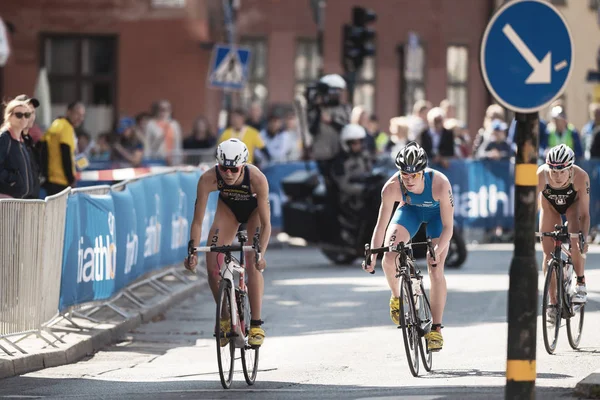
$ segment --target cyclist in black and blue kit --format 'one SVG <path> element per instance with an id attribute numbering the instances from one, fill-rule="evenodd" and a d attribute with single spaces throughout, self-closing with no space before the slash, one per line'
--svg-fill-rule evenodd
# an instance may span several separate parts
<path id="1" fill-rule="evenodd" d="M 396 165 L 400 171 L 389 178 L 382 191 L 382 199 L 377 222 L 371 241 L 371 247 L 378 247 L 402 241 L 406 243 L 416 235 L 422 223 L 427 223 L 427 235 L 431 237 L 434 245 L 436 262 L 428 258 L 428 270 L 431 283 L 430 296 L 433 321 L 432 329 L 426 336 L 429 351 L 440 351 L 443 345 L 443 338 L 441 334 L 443 310 L 445 306 L 447 290 L 444 274 L 444 265 L 453 231 L 454 213 L 454 203 L 451 185 L 446 176 L 440 172 L 429 168 L 427 156 L 423 148 L 415 142 L 409 142 L 396 156 Z M 391 291 L 390 306 L 390 315 L 394 324 L 398 325 L 400 309 L 399 294 L 399 283 L 396 277 L 395 253 L 385 253 L 382 264 Z M 373 271 L 375 262 L 372 258 L 369 265 L 362 265 L 367 272 Z M 392 217 L 392 213 L 395 202 L 400 203 Z"/>
<path id="2" fill-rule="evenodd" d="M 248 341 L 250 345 L 259 346 L 263 344 L 265 333 L 262 327 L 261 311 L 264 283 L 262 272 L 266 266 L 265 255 L 271 233 L 268 181 L 262 172 L 253 165 L 247 164 L 248 150 L 245 144 L 237 139 L 230 139 L 221 143 L 217 149 L 217 165 L 203 174 L 198 182 L 197 195 L 190 237 L 194 244 L 199 245 L 206 206 L 210 192 L 219 191 L 219 199 L 212 226 L 209 232 L 207 245 L 231 245 L 241 223 L 247 223 L 247 230 L 250 235 L 258 232 L 262 257 L 255 266 L 255 257 L 248 255 L 246 259 L 246 272 L 248 279 L 248 288 L 251 310 L 251 324 Z M 214 297 L 217 298 L 220 279 L 218 257 L 217 253 L 206 253 L 206 260 L 209 284 Z M 188 265 L 187 258 L 184 262 L 186 268 L 195 272 L 197 258 L 194 253 Z M 229 318 L 221 319 L 221 326 L 224 331 L 230 329 Z"/>
<path id="3" fill-rule="evenodd" d="M 572 302 L 577 303 L 584 303 L 588 300 L 584 274 L 585 260 L 581 255 L 586 253 L 588 248 L 586 240 L 590 227 L 590 181 L 587 172 L 575 164 L 575 156 L 574 151 L 563 143 L 550 149 L 546 158 L 546 163 L 539 167 L 537 173 L 538 180 L 537 191 L 541 196 L 538 204 L 540 212 L 539 223 L 541 232 L 553 231 L 556 224 L 562 224 L 563 215 L 568 222 L 568 232 L 573 233 L 581 233 L 581 240 L 571 239 L 571 253 L 574 269 L 577 275 L 577 281 Z M 543 253 L 543 268 L 545 273 L 547 264 L 551 257 L 553 249 L 552 238 L 546 237 L 542 239 Z M 549 320 L 554 320 L 555 315 L 549 315 Z M 552 303 L 557 299 L 551 298 Z"/>

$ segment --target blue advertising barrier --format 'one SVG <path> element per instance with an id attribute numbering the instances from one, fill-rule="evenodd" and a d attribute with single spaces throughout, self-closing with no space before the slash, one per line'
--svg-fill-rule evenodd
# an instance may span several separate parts
<path id="1" fill-rule="evenodd" d="M 201 174 L 200 170 L 193 170 L 146 177 L 127 184 L 121 191 L 113 190 L 107 195 L 91 195 L 76 192 L 68 197 L 65 229 L 61 289 L 59 308 L 61 312 L 71 306 L 91 301 L 108 299 L 140 276 L 153 270 L 182 262 L 187 254 L 187 245 L 194 208 L 197 183 Z M 215 213 L 218 193 L 211 194 L 205 217 L 203 235 L 204 242 Z"/>
<path id="2" fill-rule="evenodd" d="M 457 226 L 473 228 L 493 228 L 499 226 L 510 230 L 514 225 L 514 165 L 508 160 L 493 161 L 459 160 L 452 160 L 447 169 L 435 165 L 431 167 L 438 169 L 446 175 L 452 184 L 455 203 L 455 218 Z M 293 172 L 307 168 L 306 162 L 295 162 L 270 166 L 263 171 L 268 179 L 270 193 L 272 229 L 279 231 L 282 227 L 282 204 L 287 200 L 281 188 L 281 180 Z M 592 226 L 600 226 L 600 161 L 582 161 L 577 163 L 590 174 L 591 198 L 590 212 Z M 385 169 L 391 177 L 397 170 L 392 162 Z M 308 163 L 308 169 L 313 170 L 317 168 L 314 163 Z"/>
<path id="3" fill-rule="evenodd" d="M 63 267 L 61 283 L 61 293 L 59 303 L 60 311 L 72 305 L 89 301 L 110 298 L 115 291 L 115 283 L 117 264 L 115 211 L 112 197 L 108 195 L 101 195 L 93 196 L 80 193 L 70 195 L 68 200 L 65 236 L 65 249 L 63 257 Z"/>

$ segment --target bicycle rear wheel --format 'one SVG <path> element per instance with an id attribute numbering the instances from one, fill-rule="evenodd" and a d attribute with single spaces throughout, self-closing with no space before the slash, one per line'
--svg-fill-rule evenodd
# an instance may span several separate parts
<path id="1" fill-rule="evenodd" d="M 248 295 L 247 293 L 241 293 L 240 296 L 241 297 L 240 302 L 242 306 L 240 310 L 240 320 L 244 321 L 245 346 L 241 350 L 241 355 L 244 377 L 248 385 L 253 385 L 255 382 L 258 370 L 259 356 L 259 347 L 253 347 L 248 344 L 248 337 L 250 328 L 251 312 Z"/>
<path id="2" fill-rule="evenodd" d="M 400 323 L 403 334 L 405 349 L 410 370 L 412 375 L 416 377 L 418 376 L 419 368 L 419 336 L 417 328 L 417 320 L 411 287 L 411 282 L 406 280 L 403 275 L 400 281 Z"/>
<path id="3" fill-rule="evenodd" d="M 562 312 L 562 281 L 560 272 L 562 267 L 555 261 L 552 261 L 547 269 L 543 295 L 543 301 L 542 316 L 544 345 L 548 354 L 553 354 L 556 348 L 560 328 Z"/>
<path id="4" fill-rule="evenodd" d="M 429 300 L 426 295 L 422 280 L 421 283 L 421 295 L 417 296 L 418 309 L 417 314 L 419 318 L 421 328 L 419 334 L 423 335 L 431 331 L 431 326 L 433 322 Z M 419 346 L 421 357 L 425 370 L 429 373 L 432 369 L 432 360 L 433 352 L 428 350 L 427 341 L 422 335 L 419 341 Z"/>
<path id="5" fill-rule="evenodd" d="M 220 378 L 223 388 L 229 389 L 232 383 L 235 357 L 235 346 L 232 340 L 232 329 L 233 325 L 232 316 L 232 309 L 230 293 L 231 289 L 230 282 L 222 278 L 219 289 L 219 293 L 216 311 L 216 338 L 217 356 Z M 229 329 L 222 326 L 221 321 L 226 325 L 229 324 Z"/>

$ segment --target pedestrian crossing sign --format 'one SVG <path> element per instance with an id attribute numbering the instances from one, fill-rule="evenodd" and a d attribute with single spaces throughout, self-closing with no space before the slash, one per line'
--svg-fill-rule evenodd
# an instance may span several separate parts
<path id="1" fill-rule="evenodd" d="M 216 45 L 213 51 L 211 66 L 209 74 L 209 84 L 211 87 L 231 90 L 242 90 L 247 82 L 248 78 L 248 70 L 251 52 L 246 48 L 235 47 L 227 45 Z"/>

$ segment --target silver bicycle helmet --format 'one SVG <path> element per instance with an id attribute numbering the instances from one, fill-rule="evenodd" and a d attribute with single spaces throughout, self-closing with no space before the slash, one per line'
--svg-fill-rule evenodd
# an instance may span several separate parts
<path id="1" fill-rule="evenodd" d="M 564 144 L 560 144 L 550 149 L 547 155 L 546 159 L 546 163 L 549 167 L 551 169 L 559 170 L 571 168 L 574 164 L 575 156 L 573 150 L 569 147 Z"/>

